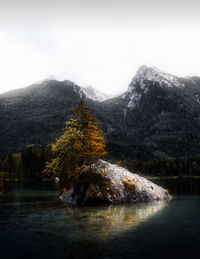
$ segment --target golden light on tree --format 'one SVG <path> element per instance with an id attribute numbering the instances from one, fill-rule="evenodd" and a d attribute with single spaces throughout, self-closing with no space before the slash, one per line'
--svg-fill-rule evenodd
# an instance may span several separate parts
<path id="1" fill-rule="evenodd" d="M 97 158 L 106 154 L 104 138 L 101 136 L 101 132 L 97 125 L 97 122 L 95 116 L 91 114 L 89 108 L 85 106 L 84 101 L 83 103 L 82 99 L 77 109 L 73 113 L 69 121 L 66 122 L 65 132 L 56 140 L 55 144 L 52 144 L 51 147 L 53 154 L 53 158 L 51 162 L 47 163 L 44 173 L 50 176 L 53 175 L 58 176 L 64 179 L 68 178 L 70 175 L 80 171 L 80 169 L 94 162 Z"/>

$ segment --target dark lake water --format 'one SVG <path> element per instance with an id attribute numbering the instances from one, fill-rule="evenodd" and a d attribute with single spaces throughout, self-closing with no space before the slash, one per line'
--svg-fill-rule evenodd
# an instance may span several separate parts
<path id="1" fill-rule="evenodd" d="M 188 258 L 200 258 L 200 180 L 196 179 L 183 179 L 181 180 L 155 180 L 153 181 L 168 189 L 173 196 L 177 197 L 172 201 L 167 203 L 163 202 L 143 203 L 132 205 L 126 205 L 103 207 L 68 208 L 64 202 L 58 200 L 59 189 L 57 185 L 52 183 L 32 184 L 6 183 L 6 195 L 0 199 L 0 259 L 45 258 L 103 258 L 107 259 L 112 258 L 175 258 L 179 259 Z"/>

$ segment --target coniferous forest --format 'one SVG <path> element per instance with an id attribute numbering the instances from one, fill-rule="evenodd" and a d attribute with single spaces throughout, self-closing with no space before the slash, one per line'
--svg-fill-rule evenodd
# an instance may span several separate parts
<path id="1" fill-rule="evenodd" d="M 38 148 L 33 145 L 28 146 L 27 148 L 17 153 L 5 154 L 0 154 L 0 179 L 7 181 L 46 181 L 58 177 L 65 182 L 69 179 L 71 175 L 80 171 L 86 166 L 96 161 L 98 157 L 103 157 L 108 161 L 113 162 L 126 168 L 132 172 L 134 172 L 151 177 L 189 177 L 200 176 L 200 157 L 187 157 L 168 159 L 164 158 L 160 159 L 153 158 L 149 158 L 145 160 L 136 158 L 134 156 L 130 157 L 123 156 L 123 152 L 121 152 L 121 158 L 119 161 L 119 153 L 117 149 L 113 148 L 112 151 L 110 144 L 106 145 L 99 129 L 98 128 L 96 118 L 84 103 L 82 100 L 72 114 L 70 120 L 66 122 L 66 126 L 64 129 L 64 133 L 52 144 L 42 148 Z"/>
<path id="2" fill-rule="evenodd" d="M 51 161 L 53 157 L 52 152 L 50 148 L 42 149 L 36 149 L 32 146 L 21 152 L 7 155 L 0 155 L 0 166 L 1 178 L 12 181 L 40 181 L 44 179 L 51 179 L 51 177 L 48 178 L 42 173 L 45 168 L 47 161 Z M 117 163 L 131 171 L 143 174 L 149 176 L 167 177 L 176 176 L 182 177 L 183 176 L 187 176 L 191 177 L 196 176 L 200 176 L 200 157 L 194 157 L 192 158 L 180 158 L 167 160 L 165 159 L 156 160 L 156 159 L 144 161 L 145 160 L 138 160 L 132 159 L 120 161 L 113 159 L 109 161 Z"/>

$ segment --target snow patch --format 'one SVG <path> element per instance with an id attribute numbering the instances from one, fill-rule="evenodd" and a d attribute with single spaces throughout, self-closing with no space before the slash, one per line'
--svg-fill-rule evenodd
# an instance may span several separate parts
<path id="1" fill-rule="evenodd" d="M 135 91 L 134 93 L 133 91 L 130 97 L 129 101 L 127 105 L 128 108 L 132 109 L 136 107 L 138 102 L 139 102 L 140 98 L 141 98 L 141 94 Z"/>
<path id="2" fill-rule="evenodd" d="M 82 88 L 82 92 L 86 95 L 87 98 L 98 102 L 101 102 L 111 98 L 115 96 L 111 95 L 105 94 L 96 89 L 92 88 L 94 87 L 89 86 L 87 87 Z"/>
<path id="3" fill-rule="evenodd" d="M 200 104 L 200 102 L 199 95 L 197 94 L 194 96 L 196 97 L 196 101 Z"/>
<path id="4" fill-rule="evenodd" d="M 54 76 L 52 75 L 48 76 L 47 78 L 40 80 L 33 84 L 35 85 L 39 85 L 44 83 L 48 83 L 50 81 L 56 80 Z"/>
<path id="5" fill-rule="evenodd" d="M 137 72 L 130 85 L 129 84 L 129 88 L 132 88 L 135 84 L 139 84 L 141 89 L 145 89 L 147 84 L 145 83 L 149 81 L 159 83 L 160 86 L 169 87 L 169 88 L 176 87 L 180 88 L 184 87 L 184 84 L 180 82 L 178 78 L 177 77 L 166 73 L 156 68 L 149 67 L 145 66 L 141 66 Z"/>
<path id="6" fill-rule="evenodd" d="M 126 101 L 128 109 L 134 109 L 137 105 L 140 100 L 142 95 L 147 94 L 147 93 L 152 85 L 156 85 L 157 84 L 161 87 L 173 88 L 175 87 L 179 88 L 183 88 L 184 84 L 179 80 L 179 78 L 161 71 L 159 69 L 145 66 L 141 66 L 132 80 L 128 88 L 128 90 L 123 96 L 122 94 L 122 98 L 128 100 Z M 150 83 L 152 84 L 148 84 L 148 82 Z"/>

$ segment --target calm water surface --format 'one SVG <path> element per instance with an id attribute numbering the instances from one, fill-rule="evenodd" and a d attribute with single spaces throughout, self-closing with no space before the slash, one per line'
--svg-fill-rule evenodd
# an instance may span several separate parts
<path id="1" fill-rule="evenodd" d="M 185 180 L 161 180 L 153 181 L 166 188 L 177 198 L 169 203 L 162 202 L 142 203 L 133 205 L 121 206 L 74 208 L 68 208 L 64 202 L 58 200 L 59 189 L 57 185 L 52 183 L 38 184 L 29 184 L 7 183 L 6 188 L 6 195 L 0 199 L 0 259 L 43 258 L 131 258 L 200 258 L 200 180 L 183 179 Z"/>

